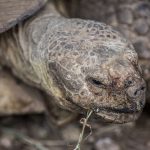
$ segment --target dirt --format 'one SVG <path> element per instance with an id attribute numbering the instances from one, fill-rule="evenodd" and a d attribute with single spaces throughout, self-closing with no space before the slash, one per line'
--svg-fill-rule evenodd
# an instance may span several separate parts
<path id="1" fill-rule="evenodd" d="M 66 125 L 65 126 L 52 128 L 52 126 L 45 115 L 41 114 L 37 115 L 28 115 L 20 116 L 0 117 L 0 150 L 21 150 L 19 149 L 26 150 L 73 150 L 77 142 L 82 126 L 78 121 L 84 116 L 80 116 Z M 150 116 L 149 112 L 145 111 L 141 116 L 138 121 L 134 123 L 130 123 L 123 125 L 117 125 L 105 123 L 93 118 L 88 122 L 92 129 L 92 133 L 89 127 L 86 128 L 85 136 L 89 137 L 83 142 L 82 146 L 82 150 L 150 150 Z"/>

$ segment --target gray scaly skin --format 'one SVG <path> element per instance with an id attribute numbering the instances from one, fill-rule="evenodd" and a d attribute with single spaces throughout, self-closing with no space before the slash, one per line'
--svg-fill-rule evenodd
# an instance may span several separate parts
<path id="1" fill-rule="evenodd" d="M 47 92 L 60 107 L 71 111 L 75 111 L 79 113 L 84 112 L 89 109 L 94 111 L 99 116 L 105 119 L 114 122 L 122 123 L 132 121 L 134 121 L 140 114 L 145 102 L 145 83 L 142 77 L 138 63 L 138 57 L 133 47 L 121 34 L 110 27 L 102 23 L 88 20 L 76 19 L 68 19 L 63 17 L 57 13 L 44 13 L 42 12 L 15 28 L 1 35 L 0 39 L 1 43 L 1 63 L 10 67 L 16 76 L 17 76 L 26 82 L 39 88 Z"/>
<path id="2" fill-rule="evenodd" d="M 100 0 L 102 1 L 96 0 L 89 0 L 87 4 L 87 0 L 70 0 L 72 1 L 68 4 L 70 5 L 68 10 L 70 13 L 68 14 L 73 17 L 77 17 L 85 19 L 90 19 L 98 21 L 101 21 L 113 26 L 121 32 L 128 39 L 132 42 L 139 56 L 139 62 L 142 67 L 144 78 L 146 80 L 147 86 L 147 91 L 146 96 L 147 102 L 150 102 L 150 41 L 149 43 L 150 37 L 150 1 L 148 0 L 117 0 Z"/>

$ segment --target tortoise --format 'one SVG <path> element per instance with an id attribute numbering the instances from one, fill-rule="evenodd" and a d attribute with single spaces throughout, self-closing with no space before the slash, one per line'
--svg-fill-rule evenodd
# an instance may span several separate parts
<path id="1" fill-rule="evenodd" d="M 141 0 L 125 0 L 127 1 L 119 0 L 100 0 L 102 1 L 94 0 L 89 0 L 88 3 L 84 0 L 80 0 L 80 1 L 77 6 L 77 3 L 73 5 L 72 6 L 74 0 L 72 0 L 70 4 L 69 2 L 68 4 L 70 8 L 70 17 L 78 17 L 84 19 L 92 19 L 98 21 L 102 21 L 113 26 L 118 30 L 128 39 L 130 39 L 134 46 L 139 56 L 139 62 L 143 70 L 144 79 L 146 80 L 147 86 L 147 94 L 146 92 L 147 98 L 147 102 L 150 102 L 150 45 L 149 41 L 150 37 L 150 2 L 147 0 L 139 1 Z"/>
<path id="2" fill-rule="evenodd" d="M 140 114 L 145 104 L 145 93 L 146 87 L 142 75 L 141 69 L 138 63 L 138 56 L 132 44 L 119 32 L 110 26 L 97 21 L 75 18 L 69 18 L 66 9 L 70 7 L 65 2 L 67 1 L 39 0 L 12 0 L 14 1 L 0 0 L 0 7 L 0 62 L 1 66 L 6 66 L 11 69 L 12 73 L 18 78 L 29 85 L 40 89 L 49 95 L 49 100 L 55 103 L 55 105 L 73 112 L 84 113 L 88 110 L 92 110 L 95 115 L 107 121 L 118 123 L 123 123 L 136 120 Z"/>

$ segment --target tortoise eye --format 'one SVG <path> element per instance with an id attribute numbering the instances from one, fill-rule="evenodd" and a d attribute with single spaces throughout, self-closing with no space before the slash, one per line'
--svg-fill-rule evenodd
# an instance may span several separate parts
<path id="1" fill-rule="evenodd" d="M 87 80 L 88 82 L 94 86 L 99 87 L 105 86 L 104 85 L 101 81 L 97 79 L 92 77 L 88 77 Z"/>
<path id="2" fill-rule="evenodd" d="M 95 79 L 93 79 L 91 80 L 94 85 L 99 86 L 103 84 L 99 81 Z"/>

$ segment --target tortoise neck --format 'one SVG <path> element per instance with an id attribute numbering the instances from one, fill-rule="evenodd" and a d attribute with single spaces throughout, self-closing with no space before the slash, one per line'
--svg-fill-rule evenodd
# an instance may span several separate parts
<path id="1" fill-rule="evenodd" d="M 12 49 L 15 49 L 16 42 L 13 36 L 13 29 L 9 30 L 8 31 L 1 34 L 0 35 L 0 63 L 1 65 L 5 65 L 9 66 L 6 64 L 9 64 L 9 55 L 12 51 Z"/>
<path id="2" fill-rule="evenodd" d="M 0 42 L 0 57 L 4 58 L 2 60 L 1 58 L 3 64 L 6 65 L 12 69 L 12 70 L 16 75 L 16 76 L 20 78 L 26 82 L 38 87 L 42 88 L 42 87 L 41 83 L 46 82 L 46 80 L 42 78 L 43 74 L 41 75 L 38 69 L 38 66 L 45 66 L 45 60 L 40 61 L 40 59 L 37 55 L 41 55 L 41 51 L 37 50 L 40 42 L 43 35 L 46 34 L 48 25 L 50 26 L 50 28 L 56 25 L 59 20 L 60 20 L 61 16 L 54 6 L 55 5 L 50 2 L 49 3 L 44 9 L 34 16 L 25 21 L 20 23 L 15 27 L 9 31 L 1 35 Z M 46 68 L 44 74 L 45 75 L 46 73 Z M 45 50 L 44 48 L 43 51 Z M 44 84 L 43 87 L 45 86 Z"/>

